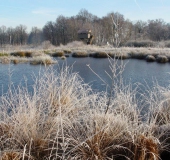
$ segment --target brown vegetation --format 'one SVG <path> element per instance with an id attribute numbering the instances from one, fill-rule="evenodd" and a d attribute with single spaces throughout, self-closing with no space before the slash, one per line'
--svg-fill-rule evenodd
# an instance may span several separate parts
<path id="1" fill-rule="evenodd" d="M 34 94 L 29 94 L 26 88 L 20 88 L 14 93 L 11 89 L 8 94 L 0 97 L 0 147 L 1 151 L 0 156 L 1 160 L 18 159 L 34 160 L 49 159 L 57 159 L 102 160 L 111 159 L 118 160 L 122 159 L 143 160 L 153 160 L 166 159 L 170 154 L 169 148 L 170 144 L 170 130 L 169 125 L 170 119 L 169 114 L 170 110 L 169 106 L 169 88 L 162 88 L 158 86 L 156 91 L 151 91 L 147 99 L 140 99 L 145 102 L 149 108 L 144 120 L 142 120 L 138 104 L 135 98 L 135 92 L 127 86 L 124 87 L 114 83 L 114 96 L 110 99 L 108 111 L 106 112 L 109 98 L 106 92 L 96 93 L 91 90 L 90 86 L 85 85 L 77 73 L 71 73 L 71 68 L 62 68 L 53 72 L 52 68 L 42 73 L 41 79 L 35 79 Z"/>

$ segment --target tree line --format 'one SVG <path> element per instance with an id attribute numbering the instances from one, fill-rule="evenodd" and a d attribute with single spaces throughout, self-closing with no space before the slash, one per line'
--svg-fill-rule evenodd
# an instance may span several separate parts
<path id="1" fill-rule="evenodd" d="M 22 45 L 29 44 L 38 45 L 45 41 L 50 41 L 54 45 L 66 44 L 73 41 L 78 40 L 77 31 L 80 29 L 91 29 L 94 37 L 94 44 L 100 45 L 104 44 L 109 43 L 114 45 L 117 39 L 120 43 L 122 45 L 129 41 L 141 41 L 146 40 L 159 41 L 163 41 L 170 40 L 170 23 L 166 23 L 164 20 L 160 19 L 144 21 L 138 20 L 140 21 L 133 22 L 127 19 L 121 14 L 117 12 L 112 12 L 101 18 L 97 17 L 97 16 L 90 13 L 85 9 L 81 9 L 76 16 L 66 17 L 62 15 L 58 16 L 54 22 L 50 21 L 45 24 L 42 29 L 36 28 L 38 27 L 33 27 L 29 33 L 27 31 L 27 27 L 24 25 L 19 25 L 15 28 L 3 26 L 0 27 L 0 46 L 7 44 L 14 45 Z"/>

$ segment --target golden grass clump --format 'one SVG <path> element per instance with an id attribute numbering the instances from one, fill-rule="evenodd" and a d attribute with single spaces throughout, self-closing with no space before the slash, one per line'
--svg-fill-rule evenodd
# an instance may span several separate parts
<path id="1" fill-rule="evenodd" d="M 114 158 L 118 156 L 122 157 L 126 155 L 118 155 L 121 153 L 127 151 L 128 153 L 128 148 L 124 147 L 124 145 L 127 141 L 126 135 L 127 127 L 127 121 L 122 119 L 121 118 L 121 122 L 119 116 L 115 116 L 112 114 L 107 115 L 103 114 L 88 114 L 90 115 L 83 119 L 80 123 L 70 124 L 67 128 L 66 132 L 68 132 L 68 140 L 69 138 L 68 146 L 69 144 L 68 152 L 74 157 L 76 157 L 76 159 L 80 159 L 84 160 L 88 159 L 93 160 L 101 159 L 102 160 L 112 158 Z"/>
<path id="2" fill-rule="evenodd" d="M 82 85 L 82 82 L 80 78 L 77 74 L 70 74 L 71 69 L 65 68 L 67 69 L 59 70 L 54 73 L 52 69 L 42 73 L 42 77 L 34 82 L 37 83 L 33 86 L 34 90 L 33 96 L 26 91 L 25 93 L 26 88 L 19 88 L 16 92 L 12 93 L 12 97 L 8 95 L 2 96 L 0 106 L 1 110 L 0 117 L 1 124 L 0 131 L 0 145 L 3 151 L 7 156 L 7 151 L 14 151 L 18 150 L 19 153 L 32 157 L 34 159 L 41 159 L 49 157 L 57 158 L 61 148 L 59 141 L 66 136 L 63 135 L 63 127 L 66 122 L 77 118 L 81 111 L 90 104 L 94 97 L 89 96 L 91 89 L 86 85 Z M 79 103 L 86 104 L 85 106 Z M 2 154 L 0 158 L 4 157 Z"/>
<path id="3" fill-rule="evenodd" d="M 72 57 L 88 57 L 89 56 L 87 52 L 79 51 L 74 52 L 72 53 Z"/>
<path id="4" fill-rule="evenodd" d="M 22 158 L 22 154 L 18 152 L 18 153 L 13 151 L 13 153 L 11 150 L 10 152 L 6 152 L 2 155 L 1 160 L 21 160 Z"/>
<path id="5" fill-rule="evenodd" d="M 159 144 L 157 140 L 156 142 L 156 138 L 152 137 L 148 137 L 144 135 L 139 135 L 136 140 L 134 146 L 134 158 L 132 159 L 137 160 L 159 160 Z"/>
<path id="6" fill-rule="evenodd" d="M 97 52 L 92 56 L 95 58 L 107 58 L 109 55 L 105 52 L 103 52 L 99 51 L 101 52 Z"/>
<path id="7" fill-rule="evenodd" d="M 62 51 L 66 54 L 69 54 L 73 52 L 69 49 L 65 49 Z"/>
<path id="8" fill-rule="evenodd" d="M 14 52 L 10 54 L 13 56 L 26 57 L 32 57 L 32 52 L 24 51 L 17 51 L 19 52 Z"/>
<path id="9" fill-rule="evenodd" d="M 34 57 L 30 60 L 30 64 L 35 65 L 41 64 L 44 65 L 48 65 L 56 63 L 56 61 L 54 61 L 52 57 L 48 55 L 44 55 L 40 56 L 36 56 Z"/>
<path id="10" fill-rule="evenodd" d="M 57 51 L 51 54 L 53 57 L 60 57 L 64 56 L 64 52 L 62 51 Z"/>

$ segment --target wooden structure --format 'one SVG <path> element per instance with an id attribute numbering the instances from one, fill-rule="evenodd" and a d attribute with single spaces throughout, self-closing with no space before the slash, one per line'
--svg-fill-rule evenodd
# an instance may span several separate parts
<path id="1" fill-rule="evenodd" d="M 82 40 L 83 41 L 88 44 L 92 44 L 93 38 L 94 38 L 92 34 L 90 29 L 82 29 L 78 31 L 78 38 Z"/>

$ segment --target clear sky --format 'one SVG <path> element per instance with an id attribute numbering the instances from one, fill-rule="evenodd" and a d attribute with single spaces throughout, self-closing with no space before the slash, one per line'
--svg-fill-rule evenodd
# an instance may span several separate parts
<path id="1" fill-rule="evenodd" d="M 21 24 L 26 25 L 29 31 L 34 25 L 41 28 L 49 21 L 55 21 L 58 16 L 61 15 L 69 17 L 77 15 L 80 10 L 85 9 L 91 13 L 99 17 L 106 16 L 110 12 L 118 12 L 124 15 L 124 17 L 132 21 L 141 20 L 146 21 L 150 19 L 155 19 L 162 18 L 165 22 L 170 23 L 170 0 L 0 0 L 0 26 L 4 25 L 7 27 L 15 27 Z"/>

